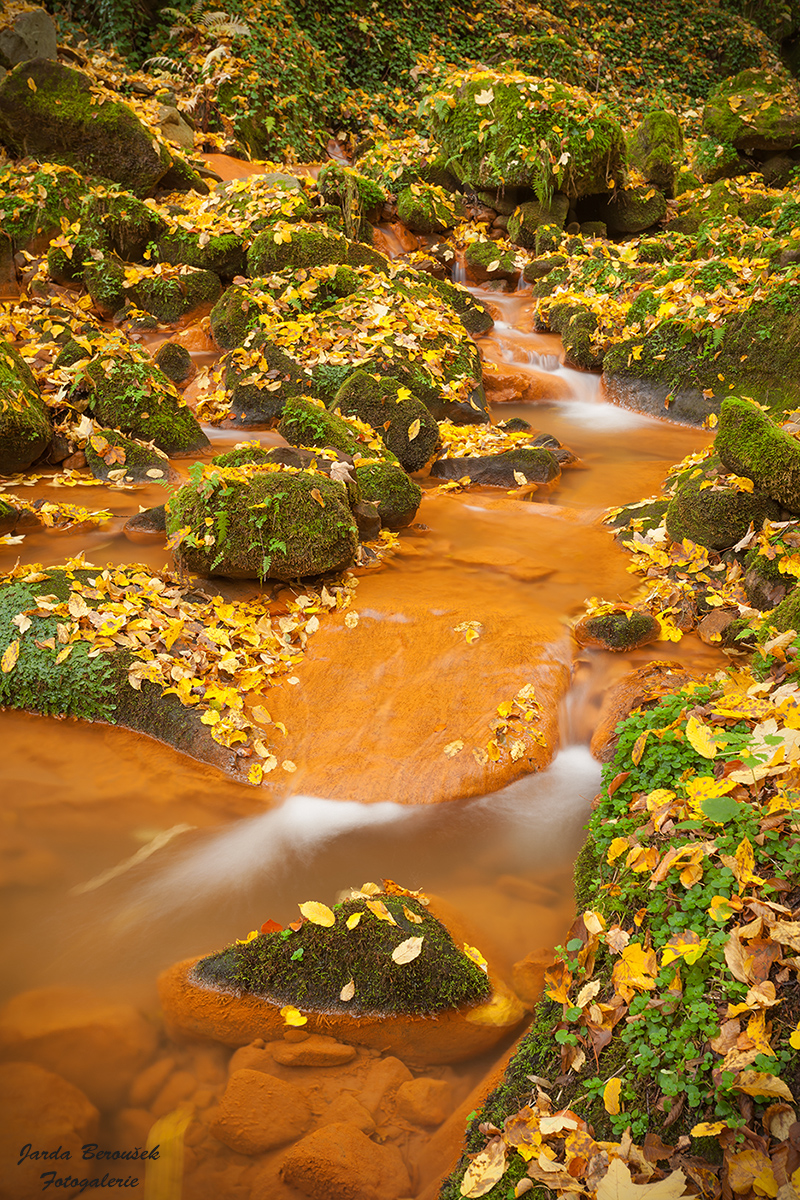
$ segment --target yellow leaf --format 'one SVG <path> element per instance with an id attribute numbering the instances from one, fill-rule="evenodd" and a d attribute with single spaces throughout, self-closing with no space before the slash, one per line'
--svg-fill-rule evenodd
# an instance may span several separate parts
<path id="1" fill-rule="evenodd" d="M 407 433 L 409 442 L 413 441 L 419 434 L 421 425 L 419 417 L 409 425 Z"/>
<path id="2" fill-rule="evenodd" d="M 259 762 L 255 762 L 250 767 L 248 771 L 248 780 L 251 784 L 258 785 L 262 782 L 263 774 L 263 765 Z"/>
<path id="3" fill-rule="evenodd" d="M 398 944 L 392 952 L 391 957 L 394 962 L 401 965 L 411 962 L 419 956 L 421 952 L 424 939 L 424 935 L 420 936 L 413 936 Z"/>
<path id="4" fill-rule="evenodd" d="M 345 1002 L 349 1001 L 354 997 L 355 991 L 355 981 L 351 978 L 349 982 L 341 989 L 339 999 Z"/>
<path id="5" fill-rule="evenodd" d="M 754 874 L 753 870 L 754 864 L 754 854 L 752 845 L 746 836 L 739 845 L 735 853 L 735 861 L 738 867 L 736 872 L 739 885 L 740 894 L 746 885 L 750 883 L 763 883 L 762 879 Z"/>
<path id="6" fill-rule="evenodd" d="M 753 1096 L 759 1096 L 782 1099 L 792 1102 L 794 1098 L 788 1086 L 778 1077 L 774 1075 L 751 1070 L 743 1070 L 738 1075 L 732 1086 L 732 1090 L 737 1090 Z"/>
<path id="7" fill-rule="evenodd" d="M 38 89 L 36 84 L 32 77 L 28 77 L 26 81 L 27 85 L 31 91 L 35 93 Z"/>
<path id="8" fill-rule="evenodd" d="M 344 622 L 345 626 L 349 629 L 355 628 L 359 622 L 359 614 L 356 612 L 348 612 L 345 617 Z"/>
<path id="9" fill-rule="evenodd" d="M 70 655 L 74 647 L 71 644 L 66 646 L 63 650 L 61 650 L 54 661 L 54 665 L 58 665 L 67 659 Z"/>
<path id="10" fill-rule="evenodd" d="M 687 721 L 686 732 L 687 739 L 696 752 L 705 758 L 712 760 L 716 757 L 719 748 L 715 739 L 712 729 L 694 716 L 690 716 Z"/>
<path id="11" fill-rule="evenodd" d="M 397 393 L 397 400 L 400 401 L 407 399 L 412 395 L 411 390 L 405 387 L 399 387 Z"/>
<path id="12" fill-rule="evenodd" d="M 707 911 L 711 919 L 719 923 L 724 923 L 736 912 L 740 911 L 742 907 L 742 901 L 737 897 L 727 897 L 719 895 L 715 895 L 712 899 L 709 907 Z"/>
<path id="13" fill-rule="evenodd" d="M 284 1019 L 285 1024 L 292 1027 L 299 1027 L 307 1023 L 308 1018 L 301 1013 L 297 1008 L 291 1005 L 287 1005 L 280 1009 L 280 1014 Z"/>
<path id="14" fill-rule="evenodd" d="M 789 1040 L 789 1044 L 793 1049 L 800 1050 L 800 1020 L 797 1025 L 790 1035 Z"/>
<path id="15" fill-rule="evenodd" d="M 618 1158 L 612 1158 L 607 1172 L 598 1185 L 596 1193 L 597 1200 L 675 1200 L 684 1194 L 686 1187 L 686 1177 L 683 1171 L 679 1168 L 664 1179 L 652 1184 L 637 1185 L 633 1183 L 628 1167 Z"/>
<path id="16" fill-rule="evenodd" d="M 346 926 L 348 930 L 353 930 L 359 923 L 363 915 L 363 911 L 358 911 L 349 915 L 346 920 Z"/>
<path id="17" fill-rule="evenodd" d="M 629 844 L 627 838 L 621 837 L 615 837 L 609 845 L 607 852 L 607 862 L 611 864 L 629 849 Z"/>
<path id="18" fill-rule="evenodd" d="M 463 947 L 464 954 L 475 963 L 486 973 L 488 973 L 488 965 L 487 961 L 480 951 L 464 942 Z"/>
<path id="19" fill-rule="evenodd" d="M 616 1077 L 608 1080 L 604 1088 L 603 1095 L 603 1103 L 607 1112 L 612 1115 L 616 1115 L 621 1112 L 620 1097 L 622 1082 L 621 1078 Z"/>
<path id="20" fill-rule="evenodd" d="M 674 935 L 666 944 L 662 952 L 662 967 L 679 958 L 683 958 L 690 965 L 695 964 L 705 951 L 709 942 L 708 938 L 700 939 L 696 933 L 690 930 L 685 930 L 680 934 Z"/>
<path id="21" fill-rule="evenodd" d="M 484 106 L 489 104 L 493 101 L 494 97 L 493 89 L 490 87 L 475 94 L 475 105 Z"/>
<path id="22" fill-rule="evenodd" d="M 403 905 L 403 911 L 406 918 L 413 924 L 419 924 L 423 923 L 423 917 L 412 911 L 405 905 Z"/>
<path id="23" fill-rule="evenodd" d="M 690 1131 L 691 1136 L 698 1137 L 705 1137 L 714 1136 L 718 1134 L 728 1127 L 726 1121 L 718 1121 L 716 1122 L 701 1122 L 695 1125 Z"/>
<path id="24" fill-rule="evenodd" d="M 335 923 L 335 915 L 329 907 L 317 901 L 308 901 L 299 905 L 300 912 L 308 921 L 314 924 L 325 927 L 332 927 Z"/>
<path id="25" fill-rule="evenodd" d="M 382 900 L 368 900 L 366 903 L 368 909 L 379 919 L 388 922 L 389 924 L 396 925 L 395 919 L 386 907 Z"/>
<path id="26" fill-rule="evenodd" d="M 443 753 L 449 758 L 451 758 L 458 754 L 464 747 L 464 742 L 460 740 L 456 740 L 447 744 L 443 749 Z"/>
<path id="27" fill-rule="evenodd" d="M 4 673 L 9 673 L 14 667 L 19 657 L 20 643 L 18 638 L 8 645 L 0 661 L 0 670 Z"/>
<path id="28" fill-rule="evenodd" d="M 468 1200 L 477 1200 L 488 1193 L 502 1178 L 506 1168 L 506 1146 L 502 1138 L 496 1138 L 470 1162 L 460 1186 L 460 1194 Z"/>
<path id="29" fill-rule="evenodd" d="M 655 986 L 655 976 L 657 972 L 657 962 L 655 952 L 651 949 L 646 949 L 638 942 L 631 942 L 622 949 L 620 959 L 615 963 L 612 973 L 612 981 L 616 989 L 623 998 L 630 1001 L 635 990 L 652 990 Z"/>

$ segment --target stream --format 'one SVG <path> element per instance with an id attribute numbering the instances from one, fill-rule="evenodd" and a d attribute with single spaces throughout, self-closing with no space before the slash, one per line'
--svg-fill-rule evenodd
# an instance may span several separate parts
<path id="1" fill-rule="evenodd" d="M 0 713 L 4 809 L 0 829 L 0 870 L 6 917 L 1 935 L 4 1002 L 38 988 L 41 1023 L 55 1030 L 81 1025 L 62 988 L 83 988 L 86 1013 L 111 1005 L 134 1005 L 158 1026 L 157 974 L 177 960 L 218 949 L 270 918 L 283 924 L 297 918 L 297 904 L 315 898 L 330 904 L 343 888 L 385 878 L 438 895 L 459 910 L 510 981 L 514 965 L 529 955 L 545 958 L 572 920 L 571 871 L 601 771 L 587 749 L 603 695 L 618 676 L 651 659 L 668 658 L 712 667 L 720 657 L 693 636 L 623 656 L 574 649 L 567 626 L 589 595 L 625 599 L 637 586 L 626 556 L 599 521 L 604 509 L 656 493 L 669 465 L 707 444 L 707 434 L 615 408 L 603 399 L 598 378 L 562 367 L 559 338 L 531 332 L 531 295 L 475 289 L 497 317 L 493 331 L 479 340 L 495 398 L 506 390 L 527 400 L 495 403 L 494 420 L 520 417 L 569 446 L 580 460 L 549 496 L 526 501 L 489 488 L 441 495 L 430 481 L 415 526 L 401 535 L 399 551 L 382 570 L 361 576 L 357 592 L 358 630 L 317 635 L 293 685 L 277 684 L 269 710 L 287 725 L 285 753 L 299 768 L 275 793 L 244 787 L 154 741 L 111 727 L 7 711 Z M 203 1122 L 223 1087 L 230 1052 L 175 1044 L 161 1028 L 145 1064 L 169 1061 L 152 1096 L 141 1083 L 107 1101 L 97 1141 L 103 1146 L 141 1146 L 153 1121 L 190 1099 L 199 1115 L 186 1134 L 185 1200 L 238 1197 L 301 1200 L 277 1175 L 281 1151 L 253 1161 L 210 1141 Z M 467 755 L 444 760 L 441 745 L 459 736 L 478 739 L 500 700 L 521 685 L 518 664 L 492 648 L 522 638 L 530 653 L 530 671 L 559 747 L 548 769 L 492 788 L 492 763 L 479 773 Z M 89 532 L 33 530 L 19 546 L 4 548 L 5 560 L 54 564 L 82 551 L 91 564 L 141 562 L 158 569 L 167 561 L 162 543 L 132 543 L 121 531 L 126 517 L 164 498 L 158 485 L 124 491 L 102 486 L 56 493 L 44 478 L 24 492 L 114 510 L 114 520 Z M 378 1108 L 379 1136 L 400 1147 L 417 1197 L 431 1200 L 456 1155 L 470 1100 L 510 1042 L 492 1053 L 462 1065 L 428 1069 L 426 1075 L 449 1082 L 453 1117 L 433 1133 Z M 358 1087 L 360 1058 L 352 1069 L 304 1068 L 307 1088 L 327 1104 Z M 467 670 L 454 664 L 452 627 L 465 618 L 484 623 L 486 647 L 478 646 Z M 209 430 L 215 454 L 243 439 L 240 431 Z M 147 1181 L 148 1200 L 177 1198 Z"/>

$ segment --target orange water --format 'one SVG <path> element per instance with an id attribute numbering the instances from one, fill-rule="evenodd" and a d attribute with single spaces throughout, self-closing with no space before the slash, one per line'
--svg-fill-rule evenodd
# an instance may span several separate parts
<path id="1" fill-rule="evenodd" d="M 570 921 L 571 867 L 598 778 L 584 747 L 565 751 L 551 772 L 520 780 L 489 800 L 466 798 L 422 809 L 401 804 L 493 790 L 441 756 L 441 742 L 488 718 L 513 675 L 479 647 L 467 670 L 449 659 L 450 629 L 457 619 L 480 619 L 496 638 L 526 639 L 537 679 L 576 679 L 565 705 L 543 695 L 566 744 L 587 742 L 604 690 L 632 664 L 663 656 L 713 664 L 715 654 L 692 638 L 625 657 L 585 651 L 575 665 L 565 621 L 579 613 L 586 595 L 624 598 L 637 586 L 626 557 L 599 522 L 603 508 L 655 493 L 668 466 L 707 443 L 706 434 L 612 409 L 601 400 L 596 379 L 563 371 L 554 338 L 532 335 L 529 296 L 487 294 L 501 328 L 479 342 L 485 359 L 510 374 L 535 373 L 544 399 L 534 404 L 504 403 L 495 419 L 517 415 L 569 445 L 581 459 L 550 496 L 528 502 L 487 489 L 440 496 L 429 481 L 415 528 L 402 535 L 400 552 L 382 571 L 360 579 L 358 641 L 320 634 L 300 668 L 298 688 L 277 687 L 270 708 L 288 727 L 286 752 L 301 768 L 284 786 L 287 808 L 275 811 L 278 796 L 241 786 L 149 739 L 113 728 L 10 712 L 1 713 L 3 811 L 0 820 L 0 874 L 7 918 L 1 935 L 4 998 L 53 983 L 81 984 L 157 1012 L 154 976 L 173 961 L 217 948 L 271 917 L 283 923 L 297 915 L 296 904 L 313 897 L 330 903 L 341 888 L 386 876 L 442 894 L 459 906 L 506 972 L 528 952 L 556 944 Z M 54 564 L 81 551 L 95 564 L 141 562 L 158 569 L 168 561 L 162 542 L 130 542 L 121 527 L 140 508 L 164 502 L 165 490 L 155 485 L 124 491 L 101 487 L 56 490 L 44 479 L 24 493 L 111 509 L 115 516 L 101 529 L 31 532 L 19 547 L 3 549 L 5 560 Z M 188 826 L 146 861 L 87 891 L 85 885 L 124 861 L 161 831 Z M 484 1061 L 451 1072 L 460 1100 L 488 1067 Z M 242 435 L 209 430 L 216 453 Z M 111 1114 L 104 1125 L 107 1140 L 121 1136 Z M 413 1154 L 420 1155 L 427 1135 L 418 1136 Z M 419 1195 L 431 1180 L 418 1178 Z M 524 896 L 531 883 L 545 888 Z"/>

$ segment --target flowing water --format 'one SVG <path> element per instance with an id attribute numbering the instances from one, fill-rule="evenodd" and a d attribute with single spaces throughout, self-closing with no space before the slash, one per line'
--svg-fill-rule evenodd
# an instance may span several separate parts
<path id="1" fill-rule="evenodd" d="M 1 936 L 4 1001 L 32 989 L 79 985 L 103 1000 L 136 1005 L 157 1023 L 156 975 L 174 961 L 219 948 L 271 917 L 282 924 L 297 916 L 297 904 L 313 897 L 330 903 L 342 888 L 385 877 L 438 894 L 460 910 L 506 976 L 525 955 L 547 955 L 571 920 L 571 869 L 600 773 L 586 748 L 604 691 L 630 667 L 659 656 L 715 664 L 714 653 L 693 638 L 625 656 L 584 651 L 575 662 L 566 624 L 590 594 L 624 598 L 636 587 L 625 556 L 598 521 L 605 506 L 635 501 L 656 491 L 668 466 L 706 443 L 705 434 L 623 411 L 604 402 L 597 378 L 562 367 L 558 338 L 532 333 L 530 296 L 483 292 L 498 320 L 480 346 L 494 377 L 536 399 L 496 404 L 495 420 L 517 415 L 570 446 L 580 459 L 550 496 L 530 502 L 481 489 L 443 497 L 428 483 L 417 527 L 404 533 L 396 559 L 358 583 L 359 641 L 345 644 L 332 637 L 309 650 L 297 688 L 276 687 L 270 709 L 289 726 L 287 751 L 300 767 L 279 797 L 243 787 L 149 739 L 119 729 L 11 712 L 1 713 L 3 814 L 0 826 L 0 874 L 7 915 Z M 482 778 L 442 758 L 441 742 L 487 720 L 514 674 L 489 654 L 476 658 L 467 680 L 453 675 L 441 630 L 470 615 L 501 636 L 529 639 L 537 689 L 561 733 L 561 747 L 548 770 L 491 789 L 491 764 Z M 127 516 L 164 498 L 158 486 L 126 491 L 97 487 L 58 493 L 43 479 L 25 493 L 113 509 L 115 516 L 104 529 L 33 533 L 5 555 L 52 564 L 82 550 L 90 562 L 166 564 L 161 542 L 130 542 L 121 531 Z M 382 1135 L 399 1146 L 412 1171 L 413 1195 L 429 1198 L 456 1149 L 470 1095 L 498 1055 L 426 1073 L 449 1082 L 460 1115 L 434 1135 L 388 1119 Z M 277 1175 L 280 1153 L 255 1164 L 229 1150 L 223 1163 L 208 1150 L 208 1135 L 199 1117 L 187 1138 L 187 1200 L 208 1196 L 299 1198 Z M 173 1062 L 165 1080 L 188 1076 L 195 1086 L 173 1084 L 173 1104 L 191 1097 L 200 1116 L 222 1091 L 229 1050 L 213 1058 L 161 1035 L 151 1060 Z M 119 1097 L 104 1112 L 100 1140 L 105 1146 L 140 1145 L 172 1094 L 151 1099 Z M 346 1072 L 321 1067 L 328 1088 L 355 1089 Z M 216 453 L 242 435 L 209 430 Z M 52 993 L 48 1019 L 57 1028 L 59 995 Z M 163 1196 L 150 1181 L 147 1196 Z"/>

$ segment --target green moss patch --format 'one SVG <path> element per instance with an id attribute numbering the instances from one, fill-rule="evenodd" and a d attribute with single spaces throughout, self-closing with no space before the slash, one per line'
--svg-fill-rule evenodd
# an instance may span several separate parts
<path id="1" fill-rule="evenodd" d="M 401 1014 L 428 1015 L 486 1001 L 492 992 L 485 973 L 456 945 L 444 925 L 428 912 L 425 904 L 414 895 L 376 892 L 343 901 L 320 914 L 327 921 L 332 913 L 333 923 L 326 926 L 307 919 L 296 932 L 289 929 L 259 935 L 200 960 L 191 973 L 196 983 L 262 997 L 276 1003 L 299 1005 L 306 1009 L 362 1015 Z M 391 955 L 411 939 L 420 939 L 420 951 L 409 961 L 395 961 Z M 350 1001 L 340 998 L 351 983 L 354 988 Z"/>

